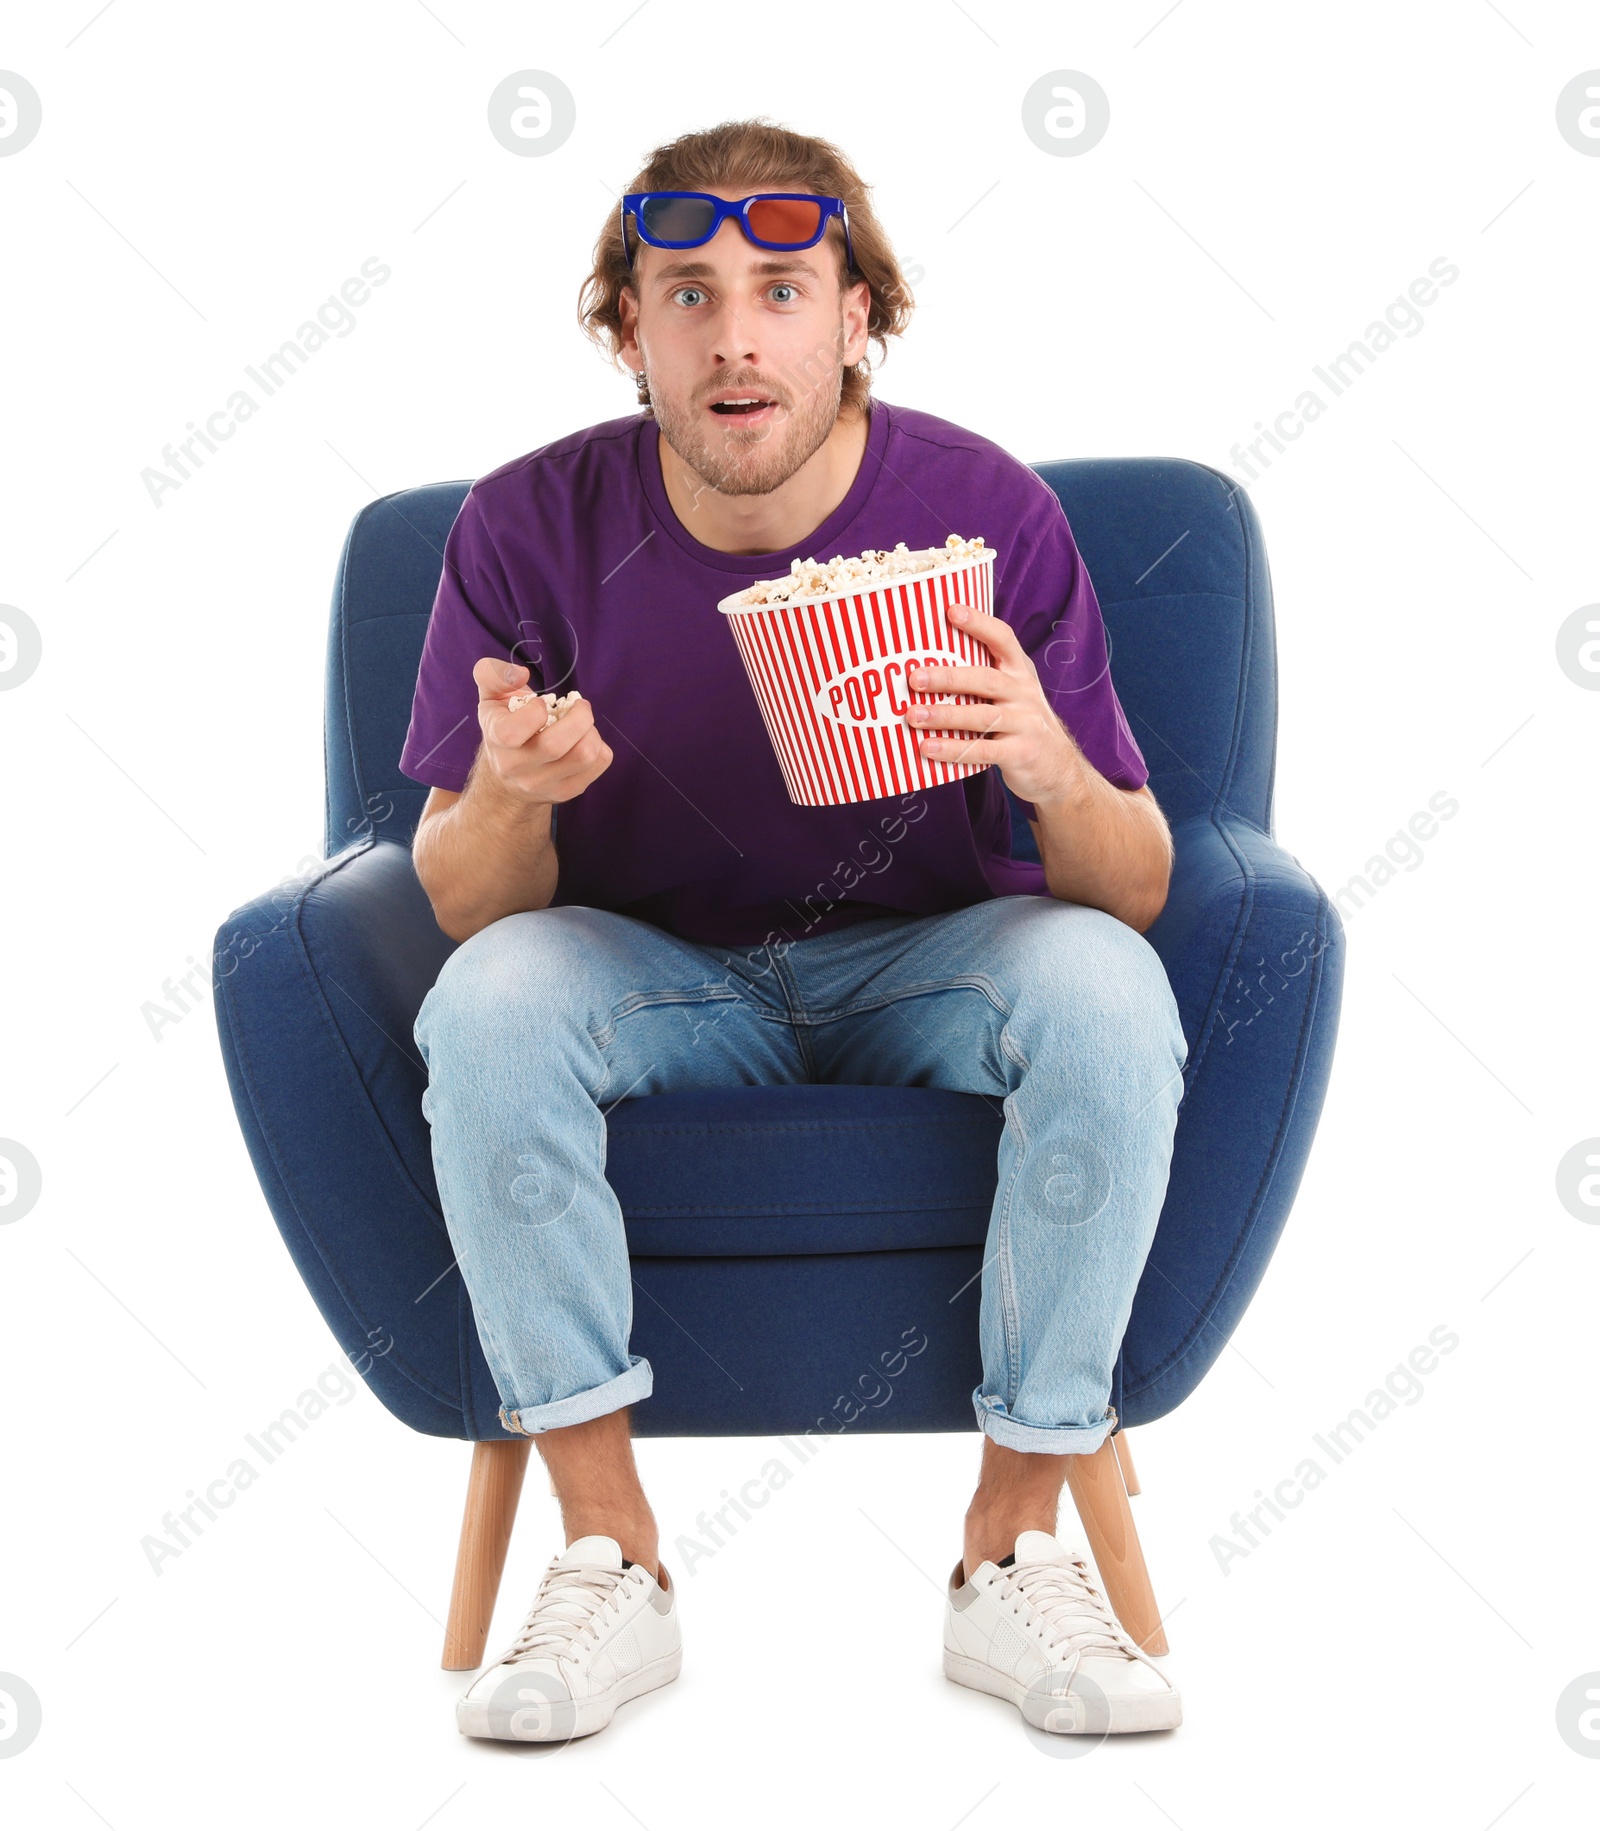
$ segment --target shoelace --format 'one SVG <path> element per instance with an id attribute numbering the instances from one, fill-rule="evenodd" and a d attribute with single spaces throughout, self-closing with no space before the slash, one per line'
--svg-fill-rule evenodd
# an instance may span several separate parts
<path id="1" fill-rule="evenodd" d="M 1026 1600 L 1050 1630 L 1044 1644 L 1047 1654 L 1064 1644 L 1070 1645 L 1079 1658 L 1101 1655 L 1118 1655 L 1150 1663 L 1121 1628 L 1104 1597 L 1093 1584 L 1084 1559 L 1073 1555 L 1068 1563 L 1040 1563 L 1011 1567 L 998 1591 L 1005 1600 L 1019 1596 Z"/>
<path id="2" fill-rule="evenodd" d="M 562 1567 L 552 1564 L 541 1582 L 540 1590 L 515 1640 L 497 1663 L 503 1664 L 544 1655 L 560 1655 L 569 1651 L 574 1641 L 593 1625 L 601 1611 L 629 1579 L 629 1573 L 604 1566 L 582 1564 Z"/>

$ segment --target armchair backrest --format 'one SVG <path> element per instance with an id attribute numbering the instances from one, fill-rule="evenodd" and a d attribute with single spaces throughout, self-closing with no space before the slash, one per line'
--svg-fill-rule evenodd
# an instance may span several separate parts
<path id="1" fill-rule="evenodd" d="M 1223 809 L 1271 833 L 1277 710 L 1275 635 L 1270 577 L 1261 528 L 1249 496 L 1222 472 L 1177 458 L 1118 458 L 1045 462 L 1034 466 L 1060 499 L 1096 590 L 1108 632 L 1113 682 L 1151 773 L 1150 786 L 1171 824 Z"/>
<path id="2" fill-rule="evenodd" d="M 1271 834 L 1277 695 L 1271 586 L 1260 528 L 1250 498 L 1219 471 L 1174 457 L 1050 461 L 1033 466 L 1058 495 L 1094 582 L 1109 634 L 1114 683 L 1151 772 L 1151 787 L 1171 823 L 1224 808 Z M 471 483 L 458 480 L 407 489 L 371 503 L 356 516 L 345 542 L 333 594 L 325 699 L 326 853 L 330 856 L 373 831 L 408 845 L 428 792 L 398 771 L 423 642 L 442 566 L 444 542 Z M 1019 850 L 1029 846 L 1028 828 L 1019 825 Z"/>

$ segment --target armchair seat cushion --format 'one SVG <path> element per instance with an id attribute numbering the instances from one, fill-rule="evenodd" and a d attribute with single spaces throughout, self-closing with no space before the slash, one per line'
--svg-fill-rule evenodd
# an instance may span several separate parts
<path id="1" fill-rule="evenodd" d="M 606 1174 L 623 1208 L 630 1251 L 637 1258 L 831 1254 L 982 1245 L 994 1196 L 1003 1115 L 996 1100 L 934 1088 L 806 1084 L 681 1091 L 622 1101 L 609 1112 Z"/>

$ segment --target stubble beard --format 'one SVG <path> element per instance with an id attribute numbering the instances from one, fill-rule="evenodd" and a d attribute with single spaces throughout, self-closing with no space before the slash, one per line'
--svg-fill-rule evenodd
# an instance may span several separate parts
<path id="1" fill-rule="evenodd" d="M 843 395 L 842 330 L 829 373 L 805 384 L 797 394 L 792 390 L 780 391 L 753 375 L 719 383 L 712 392 L 741 387 L 773 394 L 780 406 L 771 425 L 745 430 L 736 417 L 730 417 L 720 437 L 707 435 L 703 408 L 656 395 L 652 388 L 651 400 L 660 436 L 707 489 L 729 496 L 765 495 L 780 487 L 804 465 L 827 440 L 837 420 Z"/>

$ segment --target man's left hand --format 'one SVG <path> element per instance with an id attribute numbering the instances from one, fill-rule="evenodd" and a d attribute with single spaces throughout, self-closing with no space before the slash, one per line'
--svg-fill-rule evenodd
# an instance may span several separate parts
<path id="1" fill-rule="evenodd" d="M 931 760 L 957 764 L 980 763 L 997 765 L 1007 786 L 1021 799 L 1038 804 L 1054 804 L 1079 795 L 1086 785 L 1087 759 L 1047 701 L 1035 667 L 1010 626 L 1001 619 L 968 606 L 952 605 L 945 612 L 954 625 L 982 643 L 995 659 L 992 668 L 949 665 L 914 670 L 907 676 L 908 687 L 920 692 L 971 694 L 987 704 L 912 706 L 906 721 L 919 735 L 919 752 Z M 975 735 L 939 738 L 921 735 L 931 728 Z"/>

